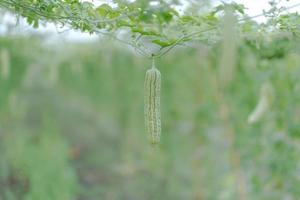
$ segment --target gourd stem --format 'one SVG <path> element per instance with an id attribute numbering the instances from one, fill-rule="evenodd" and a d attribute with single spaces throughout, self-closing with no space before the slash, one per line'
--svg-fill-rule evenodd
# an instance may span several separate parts
<path id="1" fill-rule="evenodd" d="M 152 67 L 153 69 L 156 68 L 155 63 L 155 58 L 152 54 Z"/>

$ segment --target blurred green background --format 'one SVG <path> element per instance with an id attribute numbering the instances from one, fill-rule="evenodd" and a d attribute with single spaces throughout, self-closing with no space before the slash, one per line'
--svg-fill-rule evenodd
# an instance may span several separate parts
<path id="1" fill-rule="evenodd" d="M 143 99 L 144 95 L 143 87 L 145 72 L 151 65 L 151 60 L 137 56 L 128 49 L 106 40 L 76 43 L 57 41 L 45 43 L 44 36 L 15 36 L 0 37 L 1 72 L 0 77 L 0 200 L 116 200 L 278 200 L 294 200 L 300 197 L 299 149 L 300 125 L 300 87 L 299 83 L 300 69 L 299 42 L 288 38 L 277 38 L 261 43 L 259 48 L 254 44 L 244 41 L 240 42 L 232 81 L 227 84 L 221 84 L 219 76 L 219 63 L 222 53 L 221 43 L 209 47 L 198 45 L 193 47 L 180 48 L 163 58 L 156 61 L 162 76 L 162 132 L 161 145 L 154 147 L 149 144 L 144 127 Z M 269 109 L 260 120 L 253 124 L 247 123 L 247 118 L 257 104 L 261 86 L 269 81 L 274 89 L 273 100 Z"/>

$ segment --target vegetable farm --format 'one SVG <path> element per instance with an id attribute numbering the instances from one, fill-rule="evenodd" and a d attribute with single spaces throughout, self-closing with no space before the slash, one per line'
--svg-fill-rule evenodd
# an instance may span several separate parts
<path id="1" fill-rule="evenodd" d="M 268 5 L 258 14 L 251 15 L 242 1 L 178 0 L 110 0 L 106 1 L 54 0 L 0 0 L 0 200 L 230 200 L 296 200 L 300 197 L 300 16 L 297 11 L 300 7 L 300 2 L 280 0 L 261 1 Z M 77 40 L 69 39 L 68 33 L 76 34 Z M 48 33 L 47 28 L 56 31 Z"/>

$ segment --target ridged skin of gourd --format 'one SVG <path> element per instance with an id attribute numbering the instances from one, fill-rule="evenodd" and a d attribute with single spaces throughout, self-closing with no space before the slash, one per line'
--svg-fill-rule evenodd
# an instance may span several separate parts
<path id="1" fill-rule="evenodd" d="M 156 144 L 160 142 L 161 128 L 161 124 L 160 103 L 161 81 L 161 75 L 159 71 L 155 68 L 150 68 L 146 73 L 144 88 L 145 88 L 145 105 L 144 109 L 145 115 L 145 123 L 146 129 L 150 137 L 150 140 L 152 144 Z"/>

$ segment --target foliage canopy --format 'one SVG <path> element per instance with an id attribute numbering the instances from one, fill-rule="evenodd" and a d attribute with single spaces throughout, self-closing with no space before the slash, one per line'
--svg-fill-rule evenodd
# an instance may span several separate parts
<path id="1" fill-rule="evenodd" d="M 168 1 L 140 0 L 133 1 L 121 0 L 114 0 L 109 4 L 104 3 L 96 6 L 95 4 L 87 1 L 73 0 L 1 0 L 0 6 L 12 11 L 18 15 L 26 18 L 28 23 L 37 28 L 41 21 L 46 21 L 53 22 L 59 26 L 65 26 L 85 32 L 100 34 L 109 35 L 134 47 L 139 52 L 147 57 L 151 57 L 153 53 L 149 48 L 151 45 L 156 47 L 155 56 L 159 57 L 165 54 L 173 48 L 178 45 L 193 41 L 199 41 L 207 43 L 213 43 L 219 40 L 223 21 L 224 14 L 227 11 L 233 13 L 236 19 L 237 25 L 237 32 L 243 37 L 250 41 L 255 42 L 266 37 L 270 37 L 270 34 L 277 36 L 292 36 L 299 35 L 299 28 L 297 25 L 300 19 L 298 13 L 288 13 L 288 8 L 280 7 L 279 1 L 275 0 L 270 1 L 271 9 L 259 15 L 267 18 L 266 22 L 261 24 L 257 23 L 252 19 L 259 16 L 250 17 L 245 12 L 246 8 L 242 4 L 232 3 L 228 4 L 224 3 L 212 8 L 204 0 L 197 3 L 193 1 L 184 1 L 189 6 L 183 6 L 181 1 L 175 0 Z M 130 39 L 117 37 L 125 31 L 130 33 Z"/>

